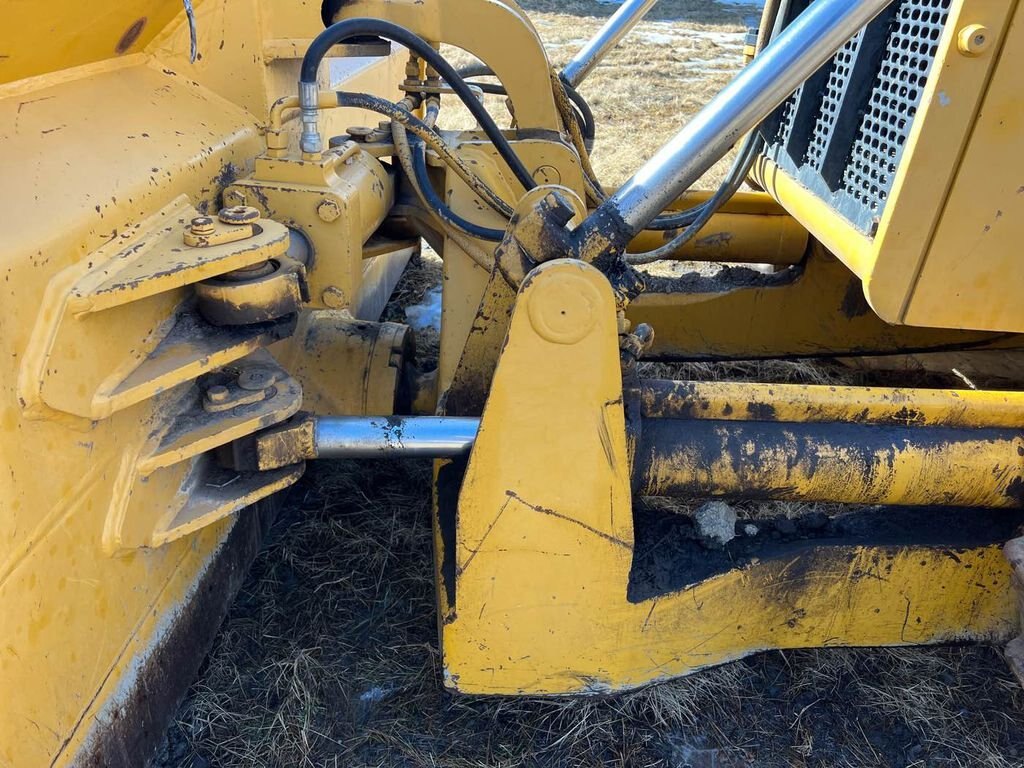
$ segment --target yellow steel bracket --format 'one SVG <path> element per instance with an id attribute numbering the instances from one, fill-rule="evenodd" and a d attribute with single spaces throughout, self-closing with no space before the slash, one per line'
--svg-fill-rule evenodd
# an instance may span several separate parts
<path id="1" fill-rule="evenodd" d="M 136 454 L 126 450 L 121 460 L 102 534 L 103 549 L 109 555 L 142 547 L 159 547 L 192 533 L 291 485 L 301 477 L 304 467 L 301 462 L 264 472 L 241 472 L 221 467 L 213 451 L 235 440 L 283 421 L 297 412 L 303 399 L 300 385 L 285 373 L 265 350 L 260 350 L 206 377 L 199 386 L 164 395 L 150 426 L 150 437 Z"/>
<path id="2" fill-rule="evenodd" d="M 91 420 L 102 419 L 287 336 L 294 322 L 285 321 L 243 328 L 227 328 L 206 324 L 188 303 L 195 285 L 220 275 L 272 260 L 284 261 L 289 236 L 286 227 L 264 218 L 241 226 L 243 236 L 236 237 L 230 226 L 201 215 L 183 196 L 79 262 L 56 274 L 47 287 L 19 376 L 19 396 L 26 409 L 38 415 L 52 415 L 47 408 Z M 212 232 L 202 235 L 205 244 L 188 245 L 185 239 L 194 237 L 189 221 L 198 220 Z"/>
<path id="3" fill-rule="evenodd" d="M 462 476 L 458 462 L 437 467 L 437 545 L 445 684 L 462 692 L 489 694 L 603 693 L 673 677 L 769 648 L 917 644 L 967 639 L 1009 640 L 1019 627 L 1008 566 L 996 541 L 962 542 L 955 548 L 877 539 L 799 541 L 671 587 L 635 588 L 648 554 L 643 519 L 633 513 L 614 292 L 599 270 L 580 261 L 553 260 L 534 269 L 520 288 L 473 452 Z"/>
<path id="4" fill-rule="evenodd" d="M 521 128 L 539 128 L 557 131 L 563 127 L 547 80 L 549 65 L 542 41 L 526 15 L 514 2 L 497 2 L 493 0 L 353 0 L 344 4 L 333 21 L 359 17 L 370 17 L 384 19 L 400 25 L 432 43 L 446 43 L 467 51 L 488 65 L 507 89 L 508 96 L 515 106 L 517 124 Z"/>
<path id="5" fill-rule="evenodd" d="M 225 190 L 225 200 L 233 205 L 246 205 L 256 207 L 263 216 L 285 224 L 293 229 L 296 237 L 304 237 L 312 252 L 309 273 L 310 305 L 315 308 L 360 310 L 360 298 L 363 287 L 366 266 L 362 246 L 378 228 L 394 203 L 394 183 L 383 165 L 354 142 L 350 141 L 324 152 L 316 161 L 301 160 L 297 157 L 258 157 L 252 177 L 236 181 Z M 383 253 L 375 257 L 383 262 L 397 258 L 403 268 L 410 253 L 399 248 L 397 253 Z"/>
<path id="6" fill-rule="evenodd" d="M 553 260 L 534 269 L 520 290 L 458 503 L 458 525 L 453 552 L 444 552 L 443 558 L 454 558 L 455 601 L 444 620 L 443 641 L 446 681 L 459 690 L 485 692 L 565 691 L 587 688 L 591 680 L 606 677 L 587 649 L 601 645 L 599 617 L 611 608 L 607 595 L 620 592 L 619 576 L 628 573 L 632 546 L 631 500 L 614 295 L 608 282 L 598 270 L 579 261 Z M 564 657 L 571 646 L 577 662 Z"/>

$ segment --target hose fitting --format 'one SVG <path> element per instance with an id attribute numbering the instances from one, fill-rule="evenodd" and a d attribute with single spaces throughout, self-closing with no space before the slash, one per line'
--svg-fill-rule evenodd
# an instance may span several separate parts
<path id="1" fill-rule="evenodd" d="M 317 83 L 299 81 L 299 105 L 301 112 L 301 118 L 302 128 L 300 138 L 300 151 L 305 154 L 319 154 L 322 150 L 322 139 L 318 129 L 319 95 L 319 88 Z"/>

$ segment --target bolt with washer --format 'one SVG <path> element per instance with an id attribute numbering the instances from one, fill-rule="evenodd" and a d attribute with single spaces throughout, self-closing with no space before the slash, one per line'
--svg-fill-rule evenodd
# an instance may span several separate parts
<path id="1" fill-rule="evenodd" d="M 234 225 L 249 224 L 254 222 L 260 218 L 260 213 L 256 208 L 244 205 L 236 205 L 221 209 L 218 215 L 219 220 L 224 223 Z"/>
<path id="2" fill-rule="evenodd" d="M 190 224 L 190 230 L 193 235 L 209 235 L 214 233 L 215 229 L 213 217 L 205 216 L 198 216 L 191 219 Z"/>
<path id="3" fill-rule="evenodd" d="M 207 400 L 211 403 L 216 404 L 221 404 L 227 402 L 230 396 L 230 391 L 225 385 L 212 385 L 206 389 L 205 395 Z"/>
<path id="4" fill-rule="evenodd" d="M 978 24 L 973 24 L 965 27 L 960 30 L 957 37 L 957 45 L 960 52 L 964 55 L 974 57 L 979 56 L 989 47 L 990 37 L 989 31 L 984 25 Z"/>
<path id="5" fill-rule="evenodd" d="M 247 368 L 239 374 L 237 382 L 239 387 L 244 390 L 251 391 L 255 391 L 264 389 L 274 384 L 277 378 L 276 372 L 262 368 Z"/>

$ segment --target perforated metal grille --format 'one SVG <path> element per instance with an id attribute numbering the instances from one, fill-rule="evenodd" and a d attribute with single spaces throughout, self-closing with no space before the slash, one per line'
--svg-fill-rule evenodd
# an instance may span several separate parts
<path id="1" fill-rule="evenodd" d="M 864 232 L 872 234 L 885 207 L 916 112 L 948 17 L 952 0 L 898 0 L 878 18 L 845 45 L 827 65 L 780 107 L 767 129 L 766 155 Z M 790 21 L 807 3 L 795 0 Z"/>
<path id="2" fill-rule="evenodd" d="M 828 80 L 823 94 L 820 108 L 804 161 L 808 165 L 820 171 L 824 162 L 829 139 L 833 131 L 852 72 L 854 58 L 863 38 L 863 30 L 843 46 L 837 53 L 832 62 Z"/>
<path id="3" fill-rule="evenodd" d="M 938 42 L 948 16 L 949 0 L 913 0 L 901 4 L 878 77 L 844 176 L 845 188 L 857 201 L 870 208 L 876 215 L 880 214 L 891 188 L 896 169 L 932 63 L 936 55 Z"/>
<path id="4" fill-rule="evenodd" d="M 792 131 L 795 115 L 795 106 L 800 97 L 803 87 L 804 86 L 800 86 L 790 99 L 785 102 L 780 108 L 779 120 L 777 129 L 775 135 L 775 142 L 783 145 L 788 143 Z"/>

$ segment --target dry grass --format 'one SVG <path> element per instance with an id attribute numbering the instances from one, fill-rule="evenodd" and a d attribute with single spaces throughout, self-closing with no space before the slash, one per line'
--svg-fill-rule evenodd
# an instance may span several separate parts
<path id="1" fill-rule="evenodd" d="M 592 160 L 603 184 L 614 186 L 623 182 L 730 79 L 740 65 L 745 29 L 743 22 L 757 15 L 754 11 L 727 8 L 708 0 L 659 2 L 652 13 L 632 31 L 629 43 L 618 46 L 593 71 L 579 89 L 593 109 L 597 130 Z M 576 0 L 568 3 L 533 2 L 525 4 L 548 50 L 553 65 L 562 66 L 600 28 L 615 6 Z M 474 122 L 466 110 L 449 98 L 445 102 L 441 124 L 447 128 L 473 128 Z M 728 158 L 710 171 L 705 181 L 710 187 L 722 179 L 728 164 Z M 496 117 L 506 117 L 500 97 L 487 97 L 485 102 Z M 445 52 L 458 66 L 472 61 L 472 57 L 448 47 Z"/>
<path id="2" fill-rule="evenodd" d="M 850 766 L 915 765 L 1010 766 L 1021 765 L 1021 692 L 994 651 L 986 648 L 813 651 L 763 654 L 673 682 L 614 697 L 586 699 L 474 698 L 454 696 L 441 689 L 434 614 L 427 464 L 381 462 L 315 467 L 291 497 L 288 510 L 256 564 L 174 726 L 162 765 L 221 766 L 445 766 L 449 768 L 543 766 Z"/>
<path id="3" fill-rule="evenodd" d="M 424 462 L 315 465 L 293 493 L 172 727 L 159 766 L 378 766 L 513 767 L 682 766 L 1006 766 L 1024 765 L 1023 696 L 995 650 L 980 647 L 883 650 L 833 650 L 762 654 L 669 683 L 614 697 L 582 699 L 469 698 L 450 695 L 441 687 L 435 621 L 429 520 L 430 470 Z M 594 160 L 605 183 L 620 183 L 730 75 L 725 57 L 737 54 L 745 13 L 703 0 L 662 0 L 633 43 L 616 51 L 584 86 L 600 126 Z M 746 364 L 673 366 L 646 365 L 645 375 L 835 383 L 866 374 L 838 367 L 770 361 Z M 614 9 L 594 2 L 532 0 L 537 25 L 558 63 Z M 426 254 L 405 276 L 390 310 L 395 319 L 441 279 L 437 258 Z M 746 515 L 804 515 L 810 508 L 799 505 L 744 506 Z M 421 357 L 436 357 L 436 337 L 420 335 Z M 672 35 L 672 46 L 658 45 L 659 35 Z M 467 119 L 448 111 L 449 126 Z"/>

